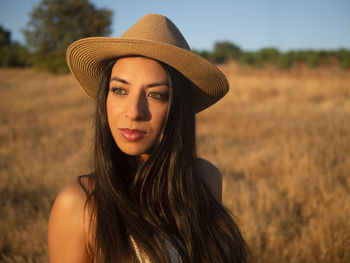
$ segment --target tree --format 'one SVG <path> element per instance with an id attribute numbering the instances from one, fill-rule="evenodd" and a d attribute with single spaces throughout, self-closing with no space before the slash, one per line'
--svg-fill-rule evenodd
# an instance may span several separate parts
<path id="1" fill-rule="evenodd" d="M 241 52 L 241 50 L 239 47 L 232 43 L 228 41 L 223 41 L 219 42 L 216 42 L 214 46 L 213 57 L 216 63 L 221 63 L 227 60 L 228 59 L 236 59 L 240 56 Z"/>
<path id="2" fill-rule="evenodd" d="M 238 61 L 240 65 L 247 66 L 252 66 L 257 68 L 261 68 L 264 66 L 264 62 L 262 58 L 260 53 L 256 52 L 242 52 L 242 53 L 240 56 Z"/>
<path id="3" fill-rule="evenodd" d="M 272 64 L 277 62 L 279 58 L 280 54 L 279 50 L 275 48 L 271 47 L 269 48 L 264 48 L 260 49 L 259 53 L 261 57 L 264 62 L 264 63 L 268 62 Z"/>
<path id="4" fill-rule="evenodd" d="M 10 40 L 11 33 L 5 29 L 0 25 L 0 47 L 6 46 L 10 45 L 11 41 Z"/>
<path id="5" fill-rule="evenodd" d="M 0 67 L 22 67 L 26 65 L 27 63 L 27 51 L 24 46 L 21 45 L 15 42 L 11 42 L 11 32 L 6 30 L 0 24 Z"/>
<path id="6" fill-rule="evenodd" d="M 70 43 L 81 38 L 93 36 L 105 36 L 110 34 L 111 20 L 113 13 L 111 10 L 103 9 L 98 9 L 87 0 L 42 0 L 34 9 L 31 13 L 27 28 L 23 30 L 28 48 L 31 53 L 31 62 L 36 67 L 54 72 L 68 72 L 65 60 L 65 52 Z"/>
<path id="7" fill-rule="evenodd" d="M 350 68 L 350 50 L 342 49 L 341 49 L 336 52 L 336 56 L 338 60 L 339 64 L 342 68 Z"/>

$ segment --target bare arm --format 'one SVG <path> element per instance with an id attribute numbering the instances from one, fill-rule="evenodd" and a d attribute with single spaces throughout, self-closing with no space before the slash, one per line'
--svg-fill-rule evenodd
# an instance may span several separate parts
<path id="1" fill-rule="evenodd" d="M 221 203 L 222 199 L 222 176 L 220 170 L 215 166 L 213 164 L 206 160 L 201 158 L 197 158 L 196 166 L 203 180 L 212 194 L 217 200 L 217 201 Z"/>
<path id="2" fill-rule="evenodd" d="M 49 220 L 48 229 L 48 239 L 49 257 L 51 263 L 81 263 L 92 262 L 86 248 L 87 246 L 87 233 L 89 220 L 89 216 L 84 213 L 84 208 L 86 199 L 86 195 L 76 179 L 61 190 L 56 199 L 52 208 Z"/>

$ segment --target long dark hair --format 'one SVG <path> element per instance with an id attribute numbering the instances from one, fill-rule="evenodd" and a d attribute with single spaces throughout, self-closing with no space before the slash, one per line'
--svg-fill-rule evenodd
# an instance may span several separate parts
<path id="1" fill-rule="evenodd" d="M 90 251 L 94 258 L 94 262 L 138 262 L 133 242 L 135 242 L 142 252 L 153 262 L 170 262 L 163 240 L 167 240 L 176 248 L 183 262 L 246 262 L 246 245 L 235 222 L 229 214 L 210 192 L 195 167 L 196 158 L 195 133 L 195 120 L 191 92 L 191 83 L 181 74 L 170 66 L 161 63 L 167 72 L 170 85 L 170 101 L 167 119 L 159 142 L 155 145 L 149 158 L 146 162 L 140 165 L 135 157 L 124 154 L 115 143 L 108 124 L 106 106 L 111 70 L 116 60 L 109 62 L 99 88 L 95 116 L 95 141 L 93 161 L 94 165 L 94 172 L 89 176 L 92 190 L 88 192 L 87 208 L 91 211 L 90 231 L 91 241 Z"/>

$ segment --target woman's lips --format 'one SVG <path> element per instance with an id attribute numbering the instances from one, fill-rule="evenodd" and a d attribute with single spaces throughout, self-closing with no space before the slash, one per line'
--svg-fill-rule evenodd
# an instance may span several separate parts
<path id="1" fill-rule="evenodd" d="M 119 130 L 121 135 L 128 141 L 136 141 L 140 140 L 145 137 L 146 132 L 141 130 L 136 129 L 120 128 Z"/>

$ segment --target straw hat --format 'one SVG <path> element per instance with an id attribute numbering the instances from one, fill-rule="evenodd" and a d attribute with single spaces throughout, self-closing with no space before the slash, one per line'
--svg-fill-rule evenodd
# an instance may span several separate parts
<path id="1" fill-rule="evenodd" d="M 105 37 L 94 37 L 81 39 L 73 43 L 68 47 L 66 56 L 67 62 L 71 72 L 85 92 L 95 100 L 97 96 L 97 92 L 100 80 L 108 61 L 115 58 L 131 55 L 139 55 L 151 58 L 165 63 L 171 66 L 180 72 L 194 84 L 193 91 L 193 100 L 196 113 L 208 107 L 216 102 L 224 96 L 229 91 L 229 85 L 225 76 L 218 68 L 208 61 L 200 56 L 190 51 L 190 47 L 176 26 L 167 18 L 161 15 L 153 14 L 148 14 L 142 18 L 119 38 Z"/>

